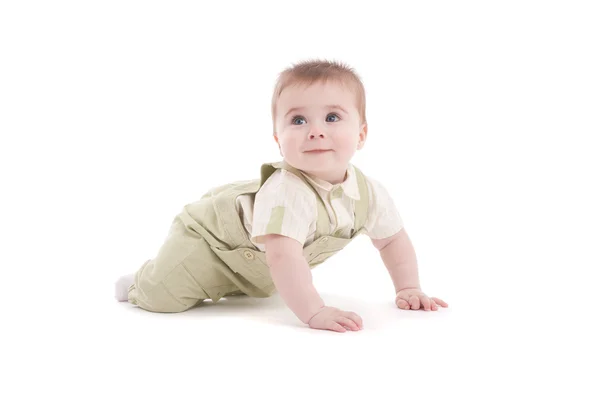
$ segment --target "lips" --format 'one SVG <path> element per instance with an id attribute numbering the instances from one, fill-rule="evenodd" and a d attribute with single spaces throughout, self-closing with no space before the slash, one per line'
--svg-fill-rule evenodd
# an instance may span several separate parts
<path id="1" fill-rule="evenodd" d="M 317 149 L 313 150 L 305 151 L 305 153 L 324 153 L 329 151 L 333 151 L 330 149 Z"/>

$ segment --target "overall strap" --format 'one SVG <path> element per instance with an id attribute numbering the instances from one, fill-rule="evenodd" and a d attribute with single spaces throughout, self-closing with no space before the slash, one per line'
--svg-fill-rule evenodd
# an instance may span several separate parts
<path id="1" fill-rule="evenodd" d="M 236 206 L 236 198 L 240 195 L 257 192 L 271 175 L 278 169 L 283 169 L 301 178 L 315 194 L 316 198 L 317 214 L 315 238 L 331 235 L 329 215 L 322 198 L 301 172 L 284 161 L 265 164 L 261 165 L 261 178 L 259 179 L 235 182 L 222 192 L 213 194 L 214 206 L 217 213 L 216 217 L 222 229 L 228 238 L 232 249 L 242 246 L 252 246 L 245 234 L 245 230 L 241 222 L 238 214 L 234 211 Z M 369 198 L 367 186 L 365 177 L 359 169 L 354 166 L 360 195 L 360 200 L 355 201 L 355 217 L 353 233 L 353 238 L 361 231 L 367 219 Z"/>
<path id="2" fill-rule="evenodd" d="M 328 235 L 330 230 L 329 217 L 324 204 L 320 197 L 299 171 L 283 161 L 274 163 L 264 164 L 261 167 L 261 178 L 252 180 L 234 182 L 225 189 L 213 195 L 213 204 L 216 212 L 217 224 L 222 230 L 222 235 L 226 236 L 226 239 L 231 249 L 236 249 L 240 247 L 252 247 L 252 242 L 248 239 L 239 216 L 235 211 L 236 207 L 236 200 L 238 196 L 246 194 L 257 193 L 266 181 L 277 169 L 282 168 L 296 175 L 304 181 L 314 191 L 317 198 L 317 235 Z"/>
<path id="3" fill-rule="evenodd" d="M 330 234 L 330 220 L 324 203 L 319 194 L 307 180 L 303 174 L 300 171 L 284 161 L 268 164 L 264 164 L 261 169 L 261 186 L 274 171 L 279 168 L 283 169 L 297 176 L 304 181 L 307 186 L 314 192 L 316 197 L 317 209 L 316 232 L 315 237 L 318 237 Z"/>
<path id="4" fill-rule="evenodd" d="M 357 182 L 359 190 L 360 199 L 355 202 L 355 207 L 354 211 L 355 217 L 354 224 L 353 237 L 357 235 L 363 228 L 366 222 L 368 216 L 369 200 L 369 196 L 367 184 L 366 179 L 363 173 L 357 167 L 353 166 L 356 174 Z"/>
<path id="5" fill-rule="evenodd" d="M 317 222 L 315 238 L 331 234 L 330 229 L 330 219 L 323 201 L 321 197 L 318 193 L 306 179 L 304 175 L 297 169 L 293 167 L 284 161 L 263 165 L 262 172 L 263 179 L 261 185 L 277 168 L 281 168 L 293 173 L 304 181 L 314 192 L 317 200 Z M 359 200 L 355 201 L 354 212 L 354 225 L 352 233 L 352 238 L 361 233 L 368 217 L 369 203 L 369 192 L 365 175 L 356 166 L 352 165 L 354 169 L 360 196 Z"/>

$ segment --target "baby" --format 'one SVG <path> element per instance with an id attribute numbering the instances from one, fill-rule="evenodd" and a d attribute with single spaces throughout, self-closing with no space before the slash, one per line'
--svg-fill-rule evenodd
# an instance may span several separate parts
<path id="1" fill-rule="evenodd" d="M 407 310 L 436 310 L 447 305 L 444 301 L 426 295 L 420 288 L 415 251 L 392 199 L 381 184 L 365 175 L 349 161 L 364 145 L 367 135 L 365 91 L 361 80 L 352 69 L 342 63 L 316 60 L 298 63 L 279 74 L 272 100 L 273 136 L 280 150 L 282 161 L 262 165 L 259 179 L 235 182 L 212 189 L 196 202 L 186 205 L 173 221 L 168 236 L 154 259 L 146 261 L 135 274 L 122 277 L 116 282 L 116 297 L 152 312 L 182 312 L 208 299 L 216 302 L 223 297 L 242 294 L 254 297 L 268 297 L 277 292 L 297 317 L 311 328 L 343 332 L 363 329 L 362 318 L 355 313 L 325 305 L 312 283 L 311 270 L 339 251 L 360 234 L 366 234 L 378 250 L 395 286 L 397 307 Z"/>

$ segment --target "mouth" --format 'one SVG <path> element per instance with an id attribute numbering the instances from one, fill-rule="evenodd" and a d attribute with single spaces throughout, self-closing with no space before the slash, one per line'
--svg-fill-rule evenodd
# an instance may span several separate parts
<path id="1" fill-rule="evenodd" d="M 314 154 L 319 154 L 329 152 L 334 150 L 328 149 L 317 149 L 315 150 L 305 151 L 305 153 Z"/>

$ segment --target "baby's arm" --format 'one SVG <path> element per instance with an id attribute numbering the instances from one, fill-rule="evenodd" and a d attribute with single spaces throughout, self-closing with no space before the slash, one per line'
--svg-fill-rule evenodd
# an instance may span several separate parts
<path id="1" fill-rule="evenodd" d="M 308 323 L 311 317 L 324 307 L 324 302 L 312 284 L 312 275 L 308 264 L 303 255 L 302 246 L 297 240 L 284 236 L 271 234 L 264 237 L 266 258 L 270 271 L 272 279 L 279 293 L 287 305 L 303 323 Z"/>
<path id="2" fill-rule="evenodd" d="M 396 292 L 406 288 L 420 288 L 417 260 L 415 250 L 404 228 L 394 235 L 384 239 L 372 239 L 373 245 L 379 250 L 381 258 L 387 269 L 393 282 Z"/>
<path id="3" fill-rule="evenodd" d="M 280 295 L 286 304 L 302 322 L 315 329 L 323 329 L 344 332 L 348 329 L 353 330 L 358 330 L 362 328 L 362 320 L 356 313 L 343 311 L 333 307 L 327 307 L 313 285 L 311 270 L 303 254 L 303 249 L 301 243 L 294 239 L 280 235 L 271 234 L 265 236 L 264 240 L 267 263 L 269 267 L 272 279 Z"/>
<path id="4" fill-rule="evenodd" d="M 440 299 L 434 297 L 430 297 L 423 293 L 420 286 L 416 253 L 408 235 L 403 227 L 399 232 L 392 236 L 384 239 L 372 239 L 373 245 L 379 250 L 381 258 L 387 268 L 394 285 L 396 293 L 396 303 L 399 308 L 406 309 L 418 309 L 422 308 L 427 311 L 432 310 L 437 310 L 438 306 L 447 307 L 447 303 Z"/>

